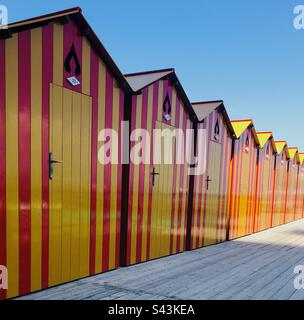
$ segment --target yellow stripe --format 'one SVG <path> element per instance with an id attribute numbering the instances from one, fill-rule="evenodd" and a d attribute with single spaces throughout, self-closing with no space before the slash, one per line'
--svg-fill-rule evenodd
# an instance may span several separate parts
<path id="1" fill-rule="evenodd" d="M 50 182 L 50 210 L 49 233 L 49 285 L 55 285 L 61 283 L 61 251 L 62 247 L 61 238 L 62 204 L 62 165 L 53 165 L 53 178 Z M 57 86 L 51 86 L 50 122 L 50 149 L 55 160 L 62 160 L 62 105 L 63 97 L 62 88 Z"/>
<path id="2" fill-rule="evenodd" d="M 42 138 L 41 134 L 42 112 L 42 31 L 40 27 L 35 29 L 31 30 L 31 290 L 34 291 L 41 289 L 41 252 L 42 230 L 42 221 L 41 217 L 42 213 L 42 174 L 41 151 L 41 146 Z"/>
<path id="3" fill-rule="evenodd" d="M 109 257 L 109 269 L 115 268 L 116 264 L 116 237 L 117 229 L 116 231 L 117 208 L 117 187 L 118 165 L 113 163 L 111 166 L 111 192 L 110 215 L 110 222 Z M 118 134 L 119 126 L 119 100 L 120 90 L 117 85 L 117 81 L 114 81 L 113 86 L 113 110 L 112 127 Z M 118 159 L 118 153 L 115 145 L 114 147 L 112 143 L 113 148 L 112 149 L 114 157 Z"/>
<path id="4" fill-rule="evenodd" d="M 142 248 L 141 255 L 142 261 L 146 261 L 147 259 L 147 236 L 148 214 L 149 197 L 150 181 L 150 165 L 145 165 L 144 169 L 145 171 L 144 197 L 143 204 L 143 211 L 142 234 Z M 148 89 L 148 103 L 147 126 L 147 132 L 149 132 L 151 138 L 152 129 L 151 131 L 152 125 L 153 103 L 153 86 L 151 85 Z M 147 143 L 146 150 L 146 159 L 150 161 L 150 150 L 151 146 Z"/>
<path id="5" fill-rule="evenodd" d="M 7 266 L 9 275 L 8 280 L 8 287 L 7 296 L 11 297 L 19 295 L 19 213 L 18 202 L 19 202 L 18 191 L 18 107 L 18 35 L 14 34 L 12 38 L 6 40 L 5 52 L 6 78 L 6 162 L 6 187 L 7 233 Z"/>
<path id="6" fill-rule="evenodd" d="M 186 165 L 184 172 L 184 178 L 183 193 L 182 212 L 181 230 L 180 243 L 180 250 L 181 252 L 184 251 L 185 231 L 185 226 L 187 213 L 187 209 L 186 207 L 187 203 L 187 199 L 188 181 L 188 166 Z M 190 129 L 191 127 L 191 123 L 188 119 L 187 121 L 187 128 Z"/>
<path id="7" fill-rule="evenodd" d="M 85 95 L 90 95 L 90 61 L 91 47 L 86 37 L 83 37 L 82 56 L 82 93 L 87 94 Z"/>
<path id="8" fill-rule="evenodd" d="M 81 186 L 80 209 L 80 277 L 84 277 L 89 275 L 89 262 L 90 240 L 90 196 L 91 174 L 91 119 L 92 101 L 91 97 L 86 96 L 82 94 L 81 117 Z"/>
<path id="9" fill-rule="evenodd" d="M 103 210 L 104 198 L 103 194 L 104 186 L 104 166 L 97 161 L 97 188 L 96 211 L 96 239 L 95 268 L 95 272 L 99 274 L 102 270 L 102 258 L 103 228 Z M 100 60 L 99 66 L 98 105 L 98 134 L 105 126 L 105 76 L 106 72 L 105 65 Z M 100 143 L 97 145 L 100 146 Z"/>
<path id="10" fill-rule="evenodd" d="M 80 241 L 79 237 L 80 229 L 80 206 L 81 184 L 81 178 L 80 174 L 81 164 L 80 153 L 81 155 L 80 142 L 79 144 L 81 138 L 80 134 L 81 126 L 81 101 L 78 93 L 73 92 L 72 128 L 72 168 L 73 172 L 72 177 L 72 227 L 71 250 L 71 279 L 75 279 L 79 278 L 80 264 Z"/>
<path id="11" fill-rule="evenodd" d="M 132 212 L 129 214 L 132 214 L 132 224 L 131 245 L 131 254 L 130 261 L 133 265 L 136 261 L 136 249 L 137 231 L 138 203 L 139 181 L 139 165 L 134 165 L 133 186 Z M 138 95 L 137 98 L 136 123 L 135 128 L 141 128 L 141 114 L 140 110 L 142 109 L 142 95 Z"/>
<path id="12" fill-rule="evenodd" d="M 53 27 L 54 34 L 53 35 L 53 83 L 58 85 L 61 86 L 63 85 L 63 26 L 64 25 L 55 23 Z"/>
<path id="13" fill-rule="evenodd" d="M 62 159 L 63 163 L 63 185 L 62 204 L 63 208 L 62 223 L 62 282 L 69 281 L 71 278 L 71 231 L 72 223 L 71 219 L 72 213 L 72 193 L 71 188 L 73 171 L 72 173 L 72 108 L 73 110 L 72 101 L 72 91 L 68 90 L 64 90 L 63 105 L 64 105 L 63 112 L 64 125 L 63 128 L 63 155 Z"/>

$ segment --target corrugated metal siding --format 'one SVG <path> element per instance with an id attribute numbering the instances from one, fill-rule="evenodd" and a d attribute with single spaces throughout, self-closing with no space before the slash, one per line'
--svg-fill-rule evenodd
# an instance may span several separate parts
<path id="1" fill-rule="evenodd" d="M 194 177 L 193 207 L 192 212 L 191 241 L 190 247 L 194 249 L 224 241 L 226 238 L 226 216 L 228 192 L 228 185 L 231 154 L 232 140 L 226 124 L 222 116 L 219 112 L 215 111 L 208 116 L 203 123 L 198 125 L 198 129 L 205 129 L 207 133 L 207 145 L 206 149 L 207 157 L 206 171 L 203 175 Z M 219 138 L 217 142 L 214 138 L 215 130 L 217 123 L 219 126 Z M 213 180 L 209 182 L 209 189 L 207 192 L 207 179 Z M 213 189 L 212 184 L 216 184 Z"/>
<path id="2" fill-rule="evenodd" d="M 8 266 L 10 275 L 7 297 L 11 297 L 48 287 L 51 283 L 51 276 L 54 271 L 52 261 L 60 256 L 63 240 L 59 234 L 50 231 L 60 227 L 63 219 L 62 214 L 50 217 L 48 157 L 50 149 L 49 140 L 49 117 L 50 83 L 87 95 L 92 97 L 92 132 L 90 175 L 90 207 L 84 229 L 79 228 L 85 233 L 81 239 L 77 239 L 76 250 L 81 256 L 81 266 L 84 265 L 78 277 L 112 269 L 118 266 L 120 221 L 121 165 L 110 165 L 104 167 L 97 162 L 97 140 L 98 132 L 105 127 L 118 129 L 123 116 L 124 95 L 114 78 L 89 44 L 86 38 L 80 35 L 80 31 L 74 22 L 70 21 L 67 25 L 53 24 L 16 34 L 12 38 L 0 41 L 0 63 L 2 71 L 0 81 L 0 126 L 1 130 L 0 145 L 1 152 L 0 169 L 0 210 L 1 246 L 0 263 Z M 73 88 L 65 79 L 71 75 L 64 69 L 64 61 L 73 43 L 82 69 L 81 75 L 77 77 L 81 85 Z M 59 268 L 63 267 L 64 262 L 60 261 Z M 58 278 L 57 282 L 65 281 Z"/>

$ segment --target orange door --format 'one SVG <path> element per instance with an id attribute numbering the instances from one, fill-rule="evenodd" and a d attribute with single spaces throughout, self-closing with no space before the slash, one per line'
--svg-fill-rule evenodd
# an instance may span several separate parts
<path id="1" fill-rule="evenodd" d="M 90 188 L 91 166 L 91 115 L 92 101 L 91 97 L 55 85 L 50 86 L 50 140 L 49 169 L 50 210 L 49 229 L 49 286 L 69 281 L 89 275 L 89 250 L 90 228 Z"/>

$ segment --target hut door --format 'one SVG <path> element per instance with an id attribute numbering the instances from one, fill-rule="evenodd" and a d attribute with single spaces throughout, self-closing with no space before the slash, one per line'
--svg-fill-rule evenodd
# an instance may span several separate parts
<path id="1" fill-rule="evenodd" d="M 205 232 L 204 241 L 204 245 L 208 245 L 215 244 L 217 239 L 218 218 L 219 210 L 219 202 L 220 180 L 221 154 L 221 144 L 210 140 L 209 151 L 208 170 L 208 174 L 206 178 L 206 191 L 207 195 L 206 202 Z"/>
<path id="2" fill-rule="evenodd" d="M 161 150 L 162 158 L 161 164 L 154 165 L 154 173 L 156 174 L 154 178 L 154 185 L 152 191 L 152 209 L 151 232 L 151 258 L 156 258 L 170 254 L 170 244 L 171 222 L 171 213 L 173 194 L 173 173 L 174 165 L 164 163 L 165 158 L 165 154 L 167 155 L 171 153 L 174 162 L 175 142 L 174 138 L 171 147 L 163 144 L 162 142 Z M 156 129 L 167 130 L 173 131 L 175 128 L 157 121 L 156 124 Z"/>
<path id="3" fill-rule="evenodd" d="M 92 101 L 91 97 L 51 84 L 50 91 L 50 96 L 49 159 L 49 286 L 87 276 L 89 272 L 89 249 L 90 215 L 90 188 L 91 166 L 91 109 Z"/>

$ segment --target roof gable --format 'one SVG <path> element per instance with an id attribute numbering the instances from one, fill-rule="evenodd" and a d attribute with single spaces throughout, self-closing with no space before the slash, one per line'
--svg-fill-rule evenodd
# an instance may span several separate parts
<path id="1" fill-rule="evenodd" d="M 257 132 L 257 136 L 259 140 L 260 146 L 260 148 L 264 148 L 264 147 L 268 140 L 270 140 L 272 137 L 272 132 Z"/>
<path id="2" fill-rule="evenodd" d="M 280 154 L 287 145 L 287 142 L 285 141 L 276 141 L 274 142 L 277 150 L 277 153 Z"/>
<path id="3" fill-rule="evenodd" d="M 215 111 L 221 112 L 224 118 L 229 130 L 231 135 L 233 136 L 234 135 L 234 131 L 229 117 L 223 102 L 222 100 L 219 100 L 215 101 L 197 102 L 193 102 L 192 105 L 194 111 L 199 122 L 205 121 L 203 120 L 208 117 L 209 114 Z"/>
<path id="4" fill-rule="evenodd" d="M 298 152 L 298 148 L 296 147 L 288 147 L 288 151 L 290 159 L 292 160 L 296 157 Z"/>
<path id="5" fill-rule="evenodd" d="M 249 126 L 253 125 L 253 121 L 251 120 L 233 120 L 235 121 L 231 121 L 232 126 L 234 130 L 236 138 L 239 139 L 241 136 L 246 130 Z"/>
<path id="6" fill-rule="evenodd" d="M 300 164 L 304 164 L 304 153 L 299 153 L 299 158 Z"/>
<path id="7" fill-rule="evenodd" d="M 160 80 L 175 71 L 173 70 L 175 69 L 167 69 L 165 70 L 154 71 L 130 74 L 126 74 L 125 77 L 133 90 L 135 92 L 139 91 L 150 85 L 155 82 Z"/>

